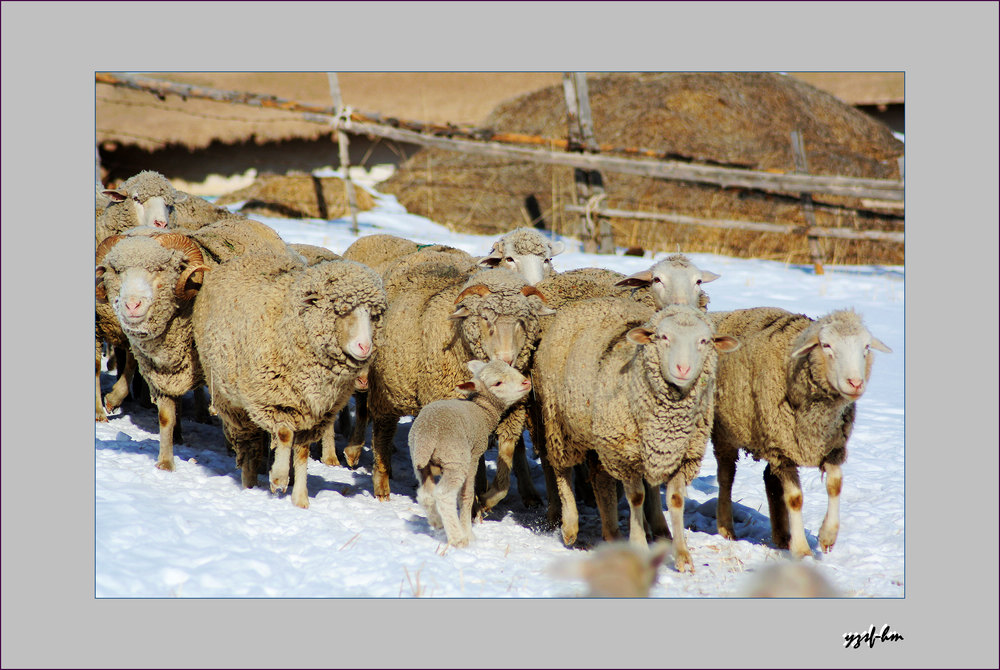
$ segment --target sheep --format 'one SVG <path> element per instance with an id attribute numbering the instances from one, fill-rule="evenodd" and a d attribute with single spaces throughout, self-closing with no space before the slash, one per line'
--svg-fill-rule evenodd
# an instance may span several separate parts
<path id="1" fill-rule="evenodd" d="M 705 312 L 710 298 L 701 288 L 702 284 L 719 278 L 718 274 L 698 269 L 684 254 L 674 254 L 658 262 L 648 269 L 627 277 L 619 273 L 600 268 L 584 268 L 551 275 L 537 285 L 546 296 L 549 306 L 558 311 L 566 305 L 590 298 L 613 296 L 628 296 L 655 309 L 661 309 L 672 304 L 696 305 Z M 559 522 L 560 504 L 551 470 L 546 463 L 544 422 L 538 411 L 537 403 L 529 407 L 530 430 L 533 446 L 541 461 L 547 484 L 548 498 L 548 521 L 554 524 Z M 660 533 L 665 531 L 665 522 L 659 502 L 659 491 L 651 486 L 647 488 L 646 515 Z M 576 467 L 577 483 L 584 481 L 586 476 L 585 464 Z M 545 340 L 547 327 L 553 319 L 544 319 L 540 339 Z M 590 491 L 584 486 L 582 492 L 589 497 Z M 516 459 L 524 453 L 519 451 L 514 453 Z"/>
<path id="2" fill-rule="evenodd" d="M 487 361 L 497 357 L 523 372 L 529 363 L 537 338 L 540 316 L 551 313 L 541 293 L 513 272 L 502 270 L 481 270 L 469 276 L 467 263 L 447 262 L 439 252 L 416 252 L 436 259 L 430 262 L 404 264 L 383 276 L 389 305 L 384 324 L 387 340 L 374 359 L 369 374 L 369 410 L 373 419 L 374 493 L 381 500 L 389 499 L 389 462 L 396 425 L 401 416 L 415 415 L 425 404 L 454 395 L 454 387 L 465 380 L 465 362 L 474 359 Z M 506 495 L 514 446 L 524 427 L 525 408 L 520 402 L 510 409 L 497 428 L 500 455 L 494 484 L 496 489 Z"/>
<path id="3" fill-rule="evenodd" d="M 569 479 L 569 468 L 589 458 L 605 540 L 618 537 L 616 494 L 612 477 L 623 482 L 631 512 L 629 542 L 644 548 L 647 522 L 642 509 L 646 493 L 644 480 L 655 486 L 665 481 L 674 543 L 674 560 L 677 571 L 694 570 L 683 536 L 684 489 L 698 472 L 711 426 L 717 353 L 735 350 L 740 344 L 732 337 L 714 335 L 710 322 L 700 310 L 687 305 L 669 306 L 657 312 L 637 302 L 619 298 L 599 298 L 560 308 L 538 348 L 532 372 L 546 425 L 548 461 L 552 466 L 562 507 L 562 536 L 567 547 L 576 541 L 579 519 Z"/>
<path id="4" fill-rule="evenodd" d="M 354 261 L 336 260 L 305 266 L 295 257 L 251 253 L 217 266 L 208 276 L 194 305 L 192 319 L 195 345 L 211 391 L 213 406 L 223 422 L 224 432 L 236 452 L 243 487 L 253 487 L 265 455 L 264 438 L 268 435 L 275 459 L 269 475 L 271 492 L 286 491 L 289 481 L 289 464 L 294 452 L 294 482 L 291 495 L 293 505 L 308 508 L 307 465 L 310 444 L 318 439 L 352 394 L 356 377 L 368 364 L 379 337 L 379 322 L 387 304 L 380 277 L 371 269 Z"/>
<path id="5" fill-rule="evenodd" d="M 113 234 L 120 234 L 129 229 L 138 226 L 151 226 L 159 228 L 175 227 L 174 214 L 175 207 L 187 199 L 187 194 L 176 190 L 162 174 L 147 170 L 130 177 L 118 189 L 104 189 L 100 194 L 110 202 L 97 216 L 96 225 L 96 245 Z"/>
<path id="6" fill-rule="evenodd" d="M 458 547 L 467 546 L 471 538 L 471 523 L 475 473 L 479 460 L 487 449 L 489 437 L 496 428 L 504 411 L 530 392 L 531 382 L 506 362 L 471 360 L 466 365 L 473 374 L 472 381 L 460 384 L 457 388 L 470 394 L 467 399 L 441 399 L 425 405 L 415 418 L 408 435 L 408 443 L 412 465 L 418 482 L 417 499 L 426 511 L 430 525 L 435 528 L 444 527 L 449 544 Z M 456 501 L 460 502 L 461 514 L 456 516 Z M 434 475 L 441 475 L 435 487 Z"/>
<path id="7" fill-rule="evenodd" d="M 696 305 L 703 311 L 707 310 L 709 299 L 701 288 L 702 284 L 717 280 L 720 275 L 707 271 L 700 270 L 684 254 L 674 254 L 658 262 L 648 269 L 632 275 L 616 283 L 615 286 L 649 287 L 658 309 L 671 304 L 685 304 Z"/>
<path id="8" fill-rule="evenodd" d="M 493 244 L 490 254 L 479 261 L 479 265 L 490 268 L 502 267 L 516 272 L 522 276 L 529 285 L 535 285 L 554 273 L 551 261 L 552 257 L 564 251 L 565 245 L 560 241 L 551 241 L 535 228 L 521 227 L 505 234 Z"/>
<path id="9" fill-rule="evenodd" d="M 151 398 L 157 406 L 160 419 L 160 449 L 156 467 L 173 471 L 173 442 L 180 439 L 176 433 L 176 400 L 190 389 L 197 392 L 204 383 L 191 331 L 191 301 L 197 294 L 205 271 L 241 253 L 252 252 L 290 256 L 290 251 L 272 229 L 251 220 L 226 219 L 186 235 L 149 227 L 138 227 L 104 240 L 107 249 L 96 267 L 96 296 L 98 303 L 108 302 L 133 352 L 139 370 L 149 383 Z"/>
<path id="10" fill-rule="evenodd" d="M 187 197 L 178 202 L 174 207 L 173 218 L 175 227 L 187 230 L 196 230 L 221 220 L 230 218 L 247 219 L 244 215 L 233 212 L 226 208 L 217 206 L 200 197 L 188 194 Z"/>
<path id="11" fill-rule="evenodd" d="M 735 539 L 732 516 L 731 491 L 740 447 L 758 460 L 768 461 L 764 474 L 774 545 L 798 557 L 811 556 L 802 521 L 802 494 L 797 470 L 799 466 L 819 467 L 825 475 L 828 498 L 827 512 L 819 532 L 819 544 L 824 553 L 832 550 L 839 528 L 839 498 L 842 482 L 841 465 L 847 457 L 846 445 L 853 427 L 857 401 L 865 391 L 873 361 L 872 349 L 891 354 L 891 349 L 871 334 L 853 310 L 836 310 L 817 320 L 770 306 L 709 314 L 719 333 L 739 338 L 744 345 L 740 353 L 720 361 L 716 391 L 716 412 L 711 436 L 718 465 L 719 497 L 717 509 L 717 532 L 728 539 Z"/>
<path id="12" fill-rule="evenodd" d="M 384 276 L 388 266 L 398 259 L 421 250 L 431 250 L 455 255 L 459 259 L 472 260 L 471 255 L 461 250 L 444 245 L 436 244 L 422 244 L 397 236 L 385 234 L 376 234 L 360 237 L 344 251 L 343 258 L 365 264 Z"/>

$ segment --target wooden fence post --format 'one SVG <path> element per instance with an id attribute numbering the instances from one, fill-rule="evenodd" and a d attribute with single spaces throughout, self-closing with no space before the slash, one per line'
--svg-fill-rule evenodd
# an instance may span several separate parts
<path id="1" fill-rule="evenodd" d="M 356 237 L 359 233 L 357 218 L 357 206 L 354 186 L 350 176 L 349 139 L 347 134 L 338 124 L 337 137 L 340 166 L 344 174 L 345 190 L 350 210 L 352 223 L 351 231 Z M 345 116 L 339 86 L 339 81 L 336 73 L 330 72 L 328 76 L 330 89 L 334 107 L 337 111 L 337 120 Z"/>
<path id="2" fill-rule="evenodd" d="M 796 171 L 802 174 L 808 174 L 808 168 L 802 135 L 798 130 L 791 131 L 791 140 Z M 815 273 L 819 275 L 824 274 L 823 261 L 824 261 L 818 238 L 812 235 L 807 235 L 808 243 Z M 807 228 L 815 228 L 816 224 L 812 196 L 808 193 L 801 193 L 801 197 Z"/>
<path id="3" fill-rule="evenodd" d="M 586 207 L 585 215 L 580 217 L 580 236 L 583 240 L 585 252 L 607 254 L 615 252 L 610 224 L 605 218 L 592 214 L 605 195 L 602 174 L 597 170 L 588 170 L 574 168 L 574 177 L 576 188 L 577 204 Z M 585 72 L 575 72 L 563 74 L 564 92 L 567 106 L 568 126 L 568 150 L 584 153 L 592 153 L 598 149 L 593 132 L 593 124 Z"/>

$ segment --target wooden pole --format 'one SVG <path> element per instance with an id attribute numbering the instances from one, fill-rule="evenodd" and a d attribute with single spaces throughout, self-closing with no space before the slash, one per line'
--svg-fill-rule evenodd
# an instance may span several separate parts
<path id="1" fill-rule="evenodd" d="M 608 222 L 598 217 L 592 217 L 596 204 L 606 196 L 600 171 L 575 168 L 574 173 L 577 205 L 585 206 L 585 215 L 580 217 L 579 224 L 580 236 L 583 241 L 585 251 L 589 253 L 613 253 L 614 249 L 612 232 Z M 585 152 L 592 152 L 598 149 L 594 138 L 592 116 L 585 73 L 579 72 L 563 74 L 564 94 L 567 106 L 568 139 L 567 148 L 572 151 Z M 596 225 L 593 218 L 597 218 Z"/>
<path id="2" fill-rule="evenodd" d="M 305 121 L 330 125 L 332 116 L 335 127 L 356 135 L 366 135 L 469 153 L 643 176 L 785 193 L 817 193 L 894 201 L 903 201 L 903 181 L 831 176 L 820 176 L 757 171 L 739 168 L 711 166 L 672 160 L 651 160 L 534 149 L 495 141 L 501 138 L 508 142 L 519 141 L 514 136 L 482 131 L 474 134 L 488 139 L 455 139 L 430 128 L 420 133 L 380 121 L 377 117 L 352 111 L 349 122 L 336 119 L 337 112 L 334 108 L 303 104 L 267 95 L 211 89 L 121 74 L 96 73 L 96 82 L 148 92 L 161 96 L 168 94 L 297 112 Z M 531 137 L 531 144 L 563 145 L 561 139 Z"/>
<path id="3" fill-rule="evenodd" d="M 353 183 L 350 176 L 349 139 L 348 134 L 339 127 L 336 132 L 339 154 L 340 167 L 344 174 L 345 190 L 350 210 L 352 223 L 351 231 L 356 237 L 359 233 L 357 218 L 357 202 Z M 344 111 L 337 74 L 329 71 L 328 76 L 331 95 L 334 106 L 338 111 L 338 119 L 344 116 Z"/>
<path id="4" fill-rule="evenodd" d="M 797 173 L 808 174 L 808 167 L 802 135 L 798 130 L 792 130 L 791 135 L 791 141 L 796 169 Z M 814 269 L 817 275 L 824 275 L 823 263 L 824 259 L 819 244 L 818 237 L 807 234 L 807 238 Z M 801 197 L 807 228 L 816 228 L 816 223 L 813 206 L 812 196 L 804 192 Z"/>
<path id="5" fill-rule="evenodd" d="M 719 228 L 786 234 L 804 234 L 816 237 L 862 240 L 873 240 L 898 243 L 904 242 L 904 233 L 883 231 L 860 231 L 849 229 L 793 226 L 770 223 L 722 219 L 706 219 L 676 214 L 634 211 L 615 209 L 601 209 L 596 212 L 603 217 L 626 219 L 641 219 L 667 222 L 685 225 L 696 225 Z M 576 205 L 565 205 L 566 211 L 582 213 L 586 208 Z"/>

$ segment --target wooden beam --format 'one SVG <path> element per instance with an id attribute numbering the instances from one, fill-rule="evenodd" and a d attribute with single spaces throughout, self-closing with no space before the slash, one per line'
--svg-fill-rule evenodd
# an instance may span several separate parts
<path id="1" fill-rule="evenodd" d="M 345 191 L 348 201 L 352 223 L 351 231 L 356 237 L 359 232 L 357 217 L 357 202 L 353 183 L 350 176 L 349 139 L 348 135 L 343 129 L 338 129 L 337 132 L 340 167 L 344 174 Z M 335 108 L 339 110 L 337 118 L 342 118 L 344 111 L 337 74 L 329 71 L 328 76 L 332 100 Z"/>
<path id="2" fill-rule="evenodd" d="M 720 219 L 704 219 L 685 215 L 649 212 L 639 212 L 616 209 L 600 209 L 595 212 L 602 216 L 612 218 L 663 221 L 684 225 L 695 225 L 719 228 L 786 234 L 811 235 L 817 237 L 862 240 L 872 240 L 896 243 L 902 243 L 904 239 L 904 232 L 862 231 L 840 228 L 806 227 L 747 221 Z M 565 210 L 573 212 L 581 212 L 584 208 L 574 205 L 566 205 Z"/>
<path id="3" fill-rule="evenodd" d="M 791 133 L 791 141 L 794 160 L 797 173 L 808 174 L 808 167 L 802 134 L 794 129 Z M 823 263 L 823 256 L 817 236 L 808 235 L 807 239 L 815 272 L 818 276 L 824 274 Z M 803 192 L 801 199 L 807 227 L 816 229 L 816 221 L 814 213 L 812 195 Z"/>

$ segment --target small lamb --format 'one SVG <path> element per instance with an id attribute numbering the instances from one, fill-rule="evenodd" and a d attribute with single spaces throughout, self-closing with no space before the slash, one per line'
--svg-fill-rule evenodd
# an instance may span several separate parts
<path id="1" fill-rule="evenodd" d="M 450 545 L 458 547 L 467 546 L 471 538 L 471 524 L 475 474 L 479 460 L 486 451 L 490 434 L 496 429 L 503 411 L 526 396 L 531 389 L 531 382 L 506 362 L 494 360 L 487 363 L 473 359 L 466 364 L 474 376 L 472 380 L 459 385 L 457 389 L 471 393 L 466 399 L 446 399 L 435 401 L 425 406 L 414 420 L 408 438 L 411 459 L 418 482 L 417 499 L 426 511 L 430 525 L 435 528 L 444 527 Z M 461 492 L 461 515 L 457 514 L 455 505 Z M 439 474 L 440 478 L 436 487 L 433 477 Z"/>

